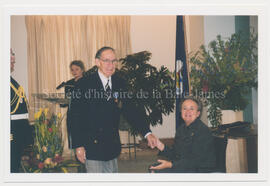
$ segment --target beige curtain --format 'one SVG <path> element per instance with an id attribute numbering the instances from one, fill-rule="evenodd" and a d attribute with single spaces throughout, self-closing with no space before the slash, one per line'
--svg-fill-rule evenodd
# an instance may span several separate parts
<path id="1" fill-rule="evenodd" d="M 33 119 L 34 112 L 38 110 L 39 107 L 49 107 L 51 111 L 64 113 L 65 115 L 66 109 L 60 109 L 60 107 L 43 100 L 37 98 L 32 94 L 39 94 L 44 93 L 52 97 L 57 95 L 52 93 L 61 92 L 64 90 L 56 91 L 57 85 L 72 78 L 69 69 L 70 62 L 77 59 L 82 60 L 85 64 L 86 69 L 91 68 L 94 64 L 94 59 L 96 51 L 103 46 L 110 46 L 116 49 L 117 58 L 123 57 L 131 53 L 130 32 L 130 16 L 26 16 L 27 39 L 28 43 L 28 60 L 29 88 L 30 120 Z M 66 138 L 66 134 L 65 121 L 63 121 L 63 130 L 64 138 Z"/>

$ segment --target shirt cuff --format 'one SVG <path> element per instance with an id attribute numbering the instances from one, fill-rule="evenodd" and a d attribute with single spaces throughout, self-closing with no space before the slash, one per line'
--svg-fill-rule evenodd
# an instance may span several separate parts
<path id="1" fill-rule="evenodd" d="M 149 133 L 145 133 L 147 134 L 143 137 L 146 138 L 147 138 L 148 135 L 152 134 L 152 132 L 147 132 Z"/>

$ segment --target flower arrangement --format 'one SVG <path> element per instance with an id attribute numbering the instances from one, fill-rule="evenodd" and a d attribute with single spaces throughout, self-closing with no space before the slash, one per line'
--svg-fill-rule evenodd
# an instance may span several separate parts
<path id="1" fill-rule="evenodd" d="M 190 59 L 192 66 L 190 76 L 191 77 L 192 93 L 202 98 L 204 102 L 208 107 L 208 118 L 214 128 L 221 123 L 221 110 L 244 110 L 248 103 L 247 95 L 253 87 L 257 87 L 257 72 L 258 68 L 257 43 L 257 35 L 252 33 L 248 36 L 240 32 L 230 35 L 232 36 L 224 41 L 219 34 L 217 38 L 210 43 L 208 49 L 203 45 L 201 46 L 199 51 L 194 54 Z"/>
<path id="2" fill-rule="evenodd" d="M 25 163 L 24 168 L 25 172 L 32 172 L 36 173 L 41 172 L 68 172 L 67 167 L 75 167 L 80 166 L 79 164 L 69 160 L 65 161 L 62 156 L 63 148 L 62 136 L 60 131 L 61 127 L 61 123 L 63 118 L 60 112 L 56 115 L 52 113 L 50 117 L 49 116 L 47 107 L 44 109 L 40 109 L 35 115 L 35 121 L 34 125 L 35 131 L 33 151 L 26 165 Z"/>

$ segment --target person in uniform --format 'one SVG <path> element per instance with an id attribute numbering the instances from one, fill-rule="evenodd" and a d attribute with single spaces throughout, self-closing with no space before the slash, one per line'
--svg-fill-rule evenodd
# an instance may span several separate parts
<path id="1" fill-rule="evenodd" d="M 11 128 L 10 134 L 11 156 L 11 173 L 18 173 L 21 163 L 21 157 L 26 146 L 32 143 L 32 132 L 28 119 L 28 108 L 27 101 L 23 87 L 19 85 L 19 84 L 13 77 L 9 77 L 11 78 L 10 87 L 10 110 Z M 14 71 L 15 57 L 15 53 L 10 48 L 10 69 L 12 73 Z"/>
<path id="2" fill-rule="evenodd" d="M 159 140 L 157 140 L 157 147 L 160 151 L 158 155 L 163 156 L 167 159 L 165 160 L 159 159 L 158 164 L 150 167 L 150 172 L 165 173 L 205 173 L 214 171 L 216 166 L 216 161 L 214 139 L 210 131 L 206 125 L 199 119 L 201 113 L 202 107 L 199 101 L 192 97 L 188 97 L 183 100 L 181 104 L 181 115 L 184 121 L 184 123 L 179 126 L 176 132 L 173 146 L 169 147 L 165 145 Z"/>

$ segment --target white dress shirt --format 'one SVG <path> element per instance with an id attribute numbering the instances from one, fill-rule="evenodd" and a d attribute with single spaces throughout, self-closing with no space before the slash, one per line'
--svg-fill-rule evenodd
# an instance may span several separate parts
<path id="1" fill-rule="evenodd" d="M 104 90 L 106 91 L 105 87 L 109 79 L 109 85 L 111 90 L 112 90 L 112 86 L 111 77 L 108 78 L 104 75 L 98 70 L 98 73 L 103 85 Z"/>

